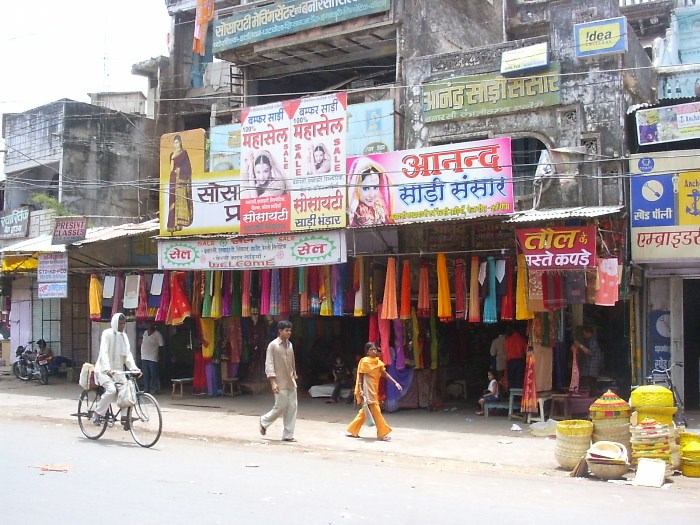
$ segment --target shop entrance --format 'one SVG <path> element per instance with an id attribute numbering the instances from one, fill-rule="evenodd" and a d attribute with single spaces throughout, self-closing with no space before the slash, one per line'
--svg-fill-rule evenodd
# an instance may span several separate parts
<path id="1" fill-rule="evenodd" d="M 683 324 L 684 366 L 685 404 L 687 409 L 698 409 L 700 405 L 700 325 L 698 321 L 698 312 L 700 312 L 700 279 L 685 279 L 683 283 Z"/>

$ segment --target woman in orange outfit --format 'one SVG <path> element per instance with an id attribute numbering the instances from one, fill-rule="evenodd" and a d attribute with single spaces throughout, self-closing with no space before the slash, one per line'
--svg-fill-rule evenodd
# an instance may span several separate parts
<path id="1" fill-rule="evenodd" d="M 378 440 L 390 441 L 388 434 L 392 431 L 383 418 L 379 404 L 378 392 L 380 378 L 384 377 L 393 383 L 398 390 L 402 390 L 401 385 L 392 377 L 386 371 L 384 363 L 378 357 L 380 351 L 373 342 L 368 342 L 365 346 L 366 357 L 362 358 L 358 364 L 357 375 L 354 393 L 356 401 L 363 405 L 355 418 L 347 428 L 349 437 L 358 438 L 360 430 L 366 419 L 364 405 L 367 405 L 373 417 L 376 427 Z"/>

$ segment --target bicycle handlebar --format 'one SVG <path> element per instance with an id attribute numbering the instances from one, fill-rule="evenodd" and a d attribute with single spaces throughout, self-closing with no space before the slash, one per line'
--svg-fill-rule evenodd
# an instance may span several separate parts
<path id="1" fill-rule="evenodd" d="M 679 362 L 674 362 L 670 367 L 663 369 L 652 369 L 651 371 L 652 375 L 654 373 L 665 373 L 669 372 L 676 366 L 683 368 L 684 364 L 685 363 Z"/>

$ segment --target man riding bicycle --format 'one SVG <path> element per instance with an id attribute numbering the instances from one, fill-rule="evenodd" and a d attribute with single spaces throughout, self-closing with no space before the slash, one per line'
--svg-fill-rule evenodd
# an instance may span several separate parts
<path id="1" fill-rule="evenodd" d="M 95 366 L 95 377 L 96 383 L 104 388 L 104 392 L 101 397 L 93 415 L 93 422 L 97 425 L 103 424 L 101 420 L 106 413 L 111 403 L 117 400 L 117 389 L 114 378 L 114 374 L 123 371 L 125 366 L 130 371 L 140 373 L 130 349 L 130 343 L 125 332 L 126 320 L 125 316 L 120 313 L 113 316 L 111 323 L 111 327 L 104 330 L 101 337 L 100 350 Z M 127 430 L 128 424 L 125 417 L 121 417 Z"/>

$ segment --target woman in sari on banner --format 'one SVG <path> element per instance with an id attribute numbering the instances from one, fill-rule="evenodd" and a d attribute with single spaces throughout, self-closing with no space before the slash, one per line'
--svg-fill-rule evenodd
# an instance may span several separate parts
<path id="1" fill-rule="evenodd" d="M 348 212 L 351 227 L 377 225 L 391 223 L 390 214 L 389 184 L 383 168 L 375 162 L 358 159 L 350 171 L 350 186 L 352 190 L 349 196 L 349 205 Z"/>
<path id="2" fill-rule="evenodd" d="M 189 226 L 193 223 L 192 180 L 192 169 L 188 153 L 182 148 L 182 139 L 180 135 L 175 135 L 173 139 L 173 151 L 170 155 L 170 170 L 168 204 L 167 231 L 171 232 L 180 231 L 185 227 Z"/>

